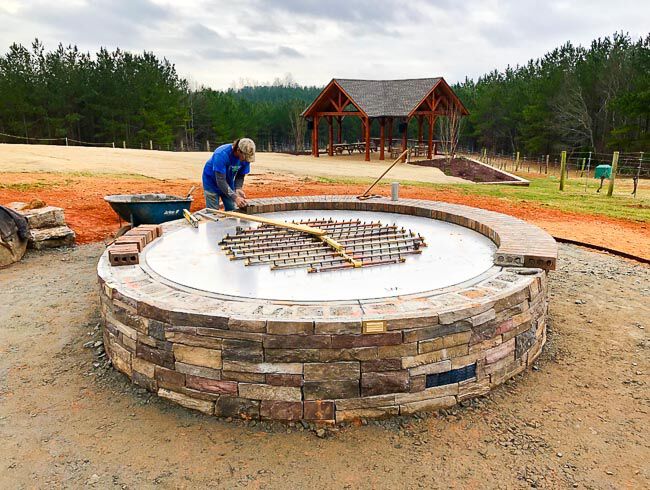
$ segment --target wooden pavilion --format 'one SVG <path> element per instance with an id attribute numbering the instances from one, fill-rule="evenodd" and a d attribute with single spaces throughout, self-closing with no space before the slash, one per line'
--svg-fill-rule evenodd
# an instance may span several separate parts
<path id="1" fill-rule="evenodd" d="M 342 134 L 342 122 L 345 117 L 359 117 L 362 125 L 363 144 L 365 142 L 365 160 L 370 161 L 371 142 L 370 131 L 373 120 L 379 120 L 379 159 L 383 161 L 387 135 L 389 146 L 392 146 L 394 120 L 399 121 L 402 151 L 406 149 L 408 144 L 407 134 L 409 121 L 415 118 L 418 124 L 418 144 L 423 144 L 423 128 L 425 120 L 428 126 L 427 143 L 427 158 L 432 158 L 433 150 L 433 136 L 436 118 L 449 113 L 451 109 L 457 110 L 462 117 L 469 114 L 460 100 L 442 77 L 434 78 L 395 80 L 373 80 L 333 79 L 302 114 L 308 121 L 312 134 L 312 156 L 319 157 L 319 125 L 321 118 L 325 118 L 328 125 L 328 153 L 331 157 L 334 153 L 334 121 L 337 121 L 337 142 L 341 144 Z"/>

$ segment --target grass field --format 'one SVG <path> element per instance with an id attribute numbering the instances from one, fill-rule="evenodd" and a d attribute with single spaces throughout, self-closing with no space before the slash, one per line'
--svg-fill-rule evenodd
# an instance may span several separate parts
<path id="1" fill-rule="evenodd" d="M 564 191 L 559 191 L 559 180 L 556 176 L 520 175 L 530 180 L 530 186 L 490 185 L 483 185 L 459 183 L 452 186 L 456 191 L 466 195 L 485 196 L 507 200 L 514 203 L 531 202 L 563 211 L 602 216 L 645 222 L 650 222 L 650 182 L 640 182 L 636 199 L 631 196 L 632 184 L 630 179 L 617 179 L 613 197 L 607 197 L 607 181 L 600 193 L 596 193 L 600 183 L 593 179 L 587 181 L 586 191 L 584 179 L 570 179 L 566 181 Z M 323 177 L 316 179 L 320 182 L 330 184 L 355 184 L 360 185 L 372 183 L 372 179 L 342 179 Z M 437 189 L 449 188 L 449 185 L 415 181 L 400 181 L 404 185 Z M 386 180 L 391 181 L 389 173 Z"/>

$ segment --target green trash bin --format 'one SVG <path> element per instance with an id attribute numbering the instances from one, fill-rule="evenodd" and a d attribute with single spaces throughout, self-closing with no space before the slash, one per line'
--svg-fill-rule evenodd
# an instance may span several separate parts
<path id="1" fill-rule="evenodd" d="M 610 179 L 611 177 L 611 173 L 612 169 L 611 165 L 607 164 L 602 164 L 604 165 L 598 165 L 595 169 L 595 173 L 594 177 L 597 178 L 605 178 Z"/>

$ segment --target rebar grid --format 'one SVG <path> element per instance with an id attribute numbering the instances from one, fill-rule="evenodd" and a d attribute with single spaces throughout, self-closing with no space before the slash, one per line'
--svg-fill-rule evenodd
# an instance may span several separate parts
<path id="1" fill-rule="evenodd" d="M 426 244 L 423 237 L 396 225 L 385 225 L 380 222 L 363 222 L 359 220 L 336 221 L 330 218 L 305 220 L 291 223 L 317 227 L 326 231 L 327 235 L 343 246 L 343 250 L 335 250 L 319 238 L 297 231 L 283 229 L 273 225 L 264 224 L 249 228 L 237 227 L 235 235 L 225 235 L 220 244 L 232 260 L 242 260 L 246 266 L 267 265 L 273 270 L 296 268 L 305 268 L 311 273 L 346 269 L 356 267 L 349 259 L 362 263 L 361 267 L 366 267 L 400 263 L 406 261 L 406 256 L 421 253 Z M 348 259 L 342 256 L 341 252 L 347 255 Z"/>

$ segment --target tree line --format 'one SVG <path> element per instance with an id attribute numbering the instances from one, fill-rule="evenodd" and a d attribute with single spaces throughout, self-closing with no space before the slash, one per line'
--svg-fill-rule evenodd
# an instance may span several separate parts
<path id="1" fill-rule="evenodd" d="M 604 152 L 619 149 L 625 151 L 641 151 L 650 149 L 650 36 L 634 40 L 627 34 L 617 33 L 612 36 L 594 40 L 589 47 L 575 46 L 568 42 L 562 46 L 523 66 L 509 67 L 502 71 L 494 71 L 474 80 L 467 79 L 453 87 L 470 112 L 461 135 L 462 144 L 479 149 L 483 146 L 493 152 L 510 153 L 520 151 L 530 154 L 549 154 L 564 149 Z"/>
<path id="2" fill-rule="evenodd" d="M 31 140 L 65 138 L 92 143 L 113 142 L 131 147 L 149 147 L 149 142 L 162 149 L 192 148 L 202 149 L 246 135 L 255 139 L 262 150 L 293 150 L 308 139 L 300 114 L 323 87 L 301 87 L 289 77 L 275 80 L 272 84 L 219 90 L 202 87 L 191 88 L 186 80 L 179 76 L 173 64 L 149 52 L 140 54 L 102 49 L 94 54 L 80 52 L 76 46 L 60 46 L 48 52 L 37 39 L 30 48 L 14 43 L 0 59 L 0 132 Z M 614 148 L 626 151 L 642 151 L 650 148 L 650 35 L 636 40 L 623 32 L 593 41 L 588 48 L 568 43 L 525 65 L 496 70 L 475 80 L 467 79 L 453 87 L 470 112 L 462 127 L 461 144 L 475 149 L 488 148 L 491 152 L 541 154 L 569 148 L 601 152 Z M 344 125 L 345 140 L 355 141 L 361 137 L 361 126 L 355 118 L 346 118 Z M 408 129 L 411 135 L 417 130 L 412 123 Z M 0 141 L 14 141 L 0 135 Z"/>

